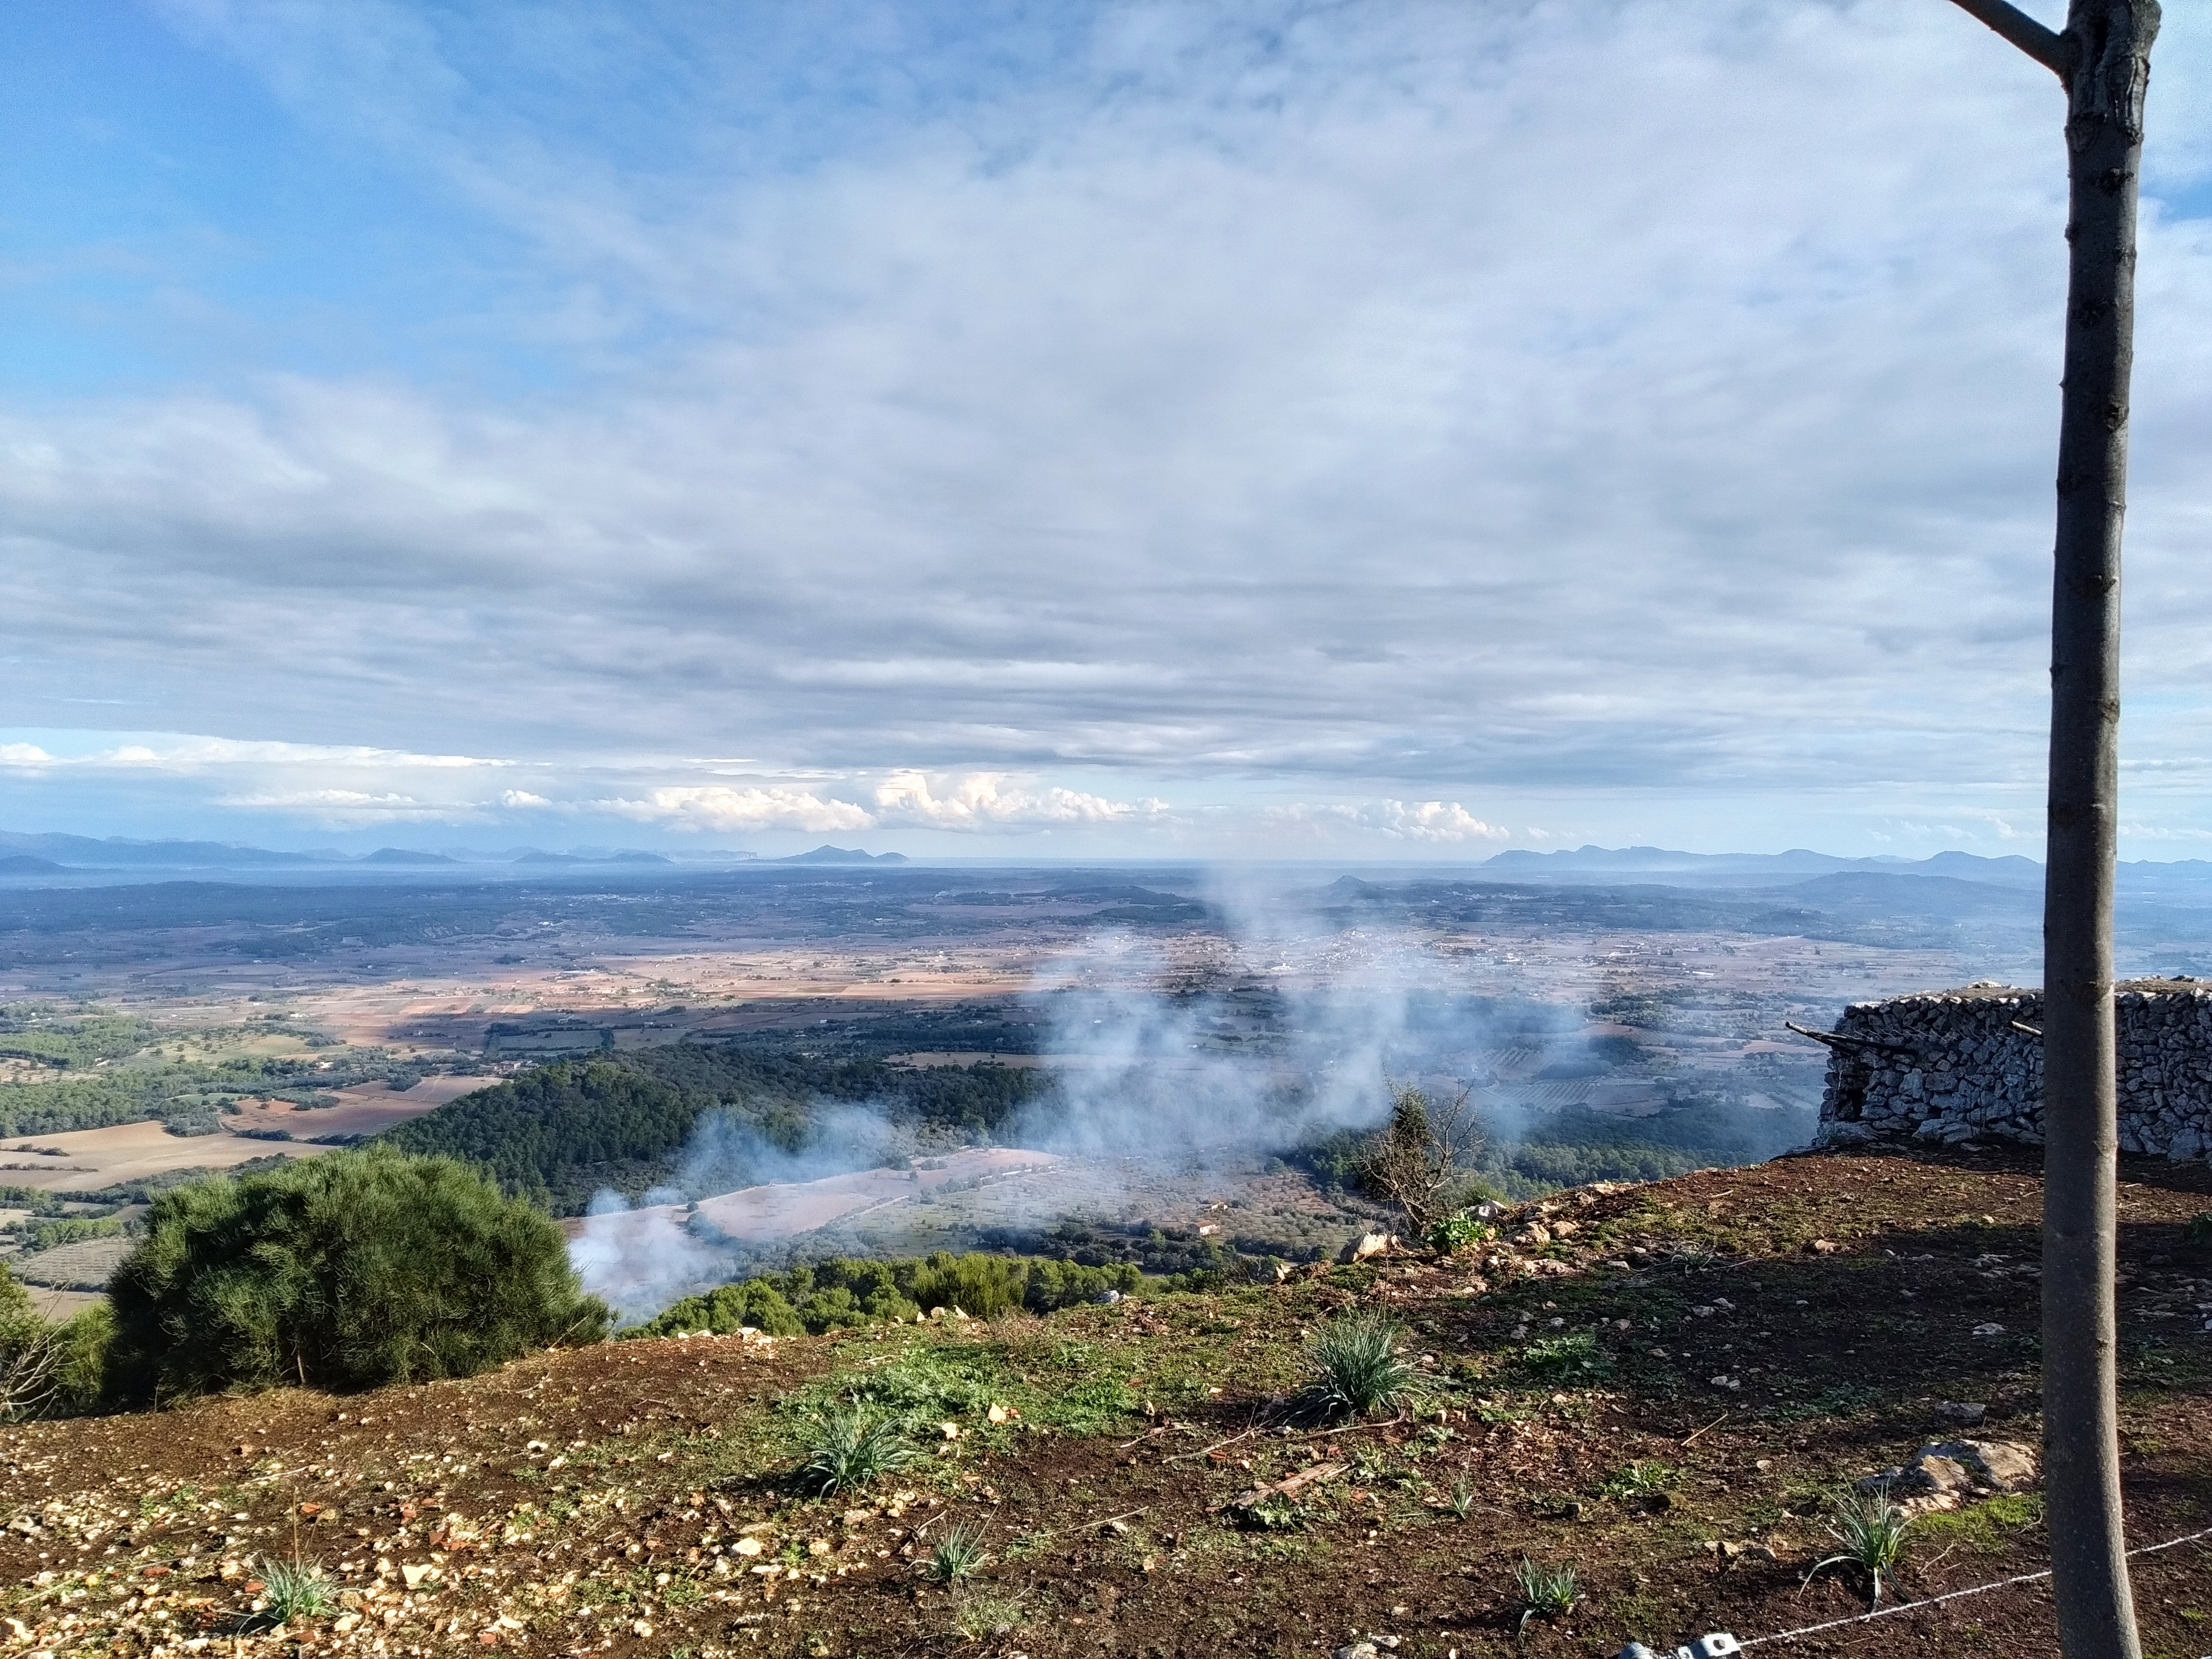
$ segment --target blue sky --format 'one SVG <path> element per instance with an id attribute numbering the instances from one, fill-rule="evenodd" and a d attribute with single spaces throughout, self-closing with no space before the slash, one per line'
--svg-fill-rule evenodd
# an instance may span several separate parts
<path id="1" fill-rule="evenodd" d="M 0 827 L 328 844 L 799 846 L 830 838 L 923 853 L 1459 858 L 1583 842 L 1838 852 L 2037 851 L 2063 187 L 2056 84 L 1942 0 L 1535 0 L 1516 6 L 444 4 L 25 2 L 0 16 L 12 93 L 0 113 L 0 547 L 15 577 L 0 656 Z M 2211 606 L 2197 573 L 2212 520 L 2212 8 L 2171 6 L 2152 88 L 2128 600 L 2127 855 L 2193 857 L 2212 839 Z"/>

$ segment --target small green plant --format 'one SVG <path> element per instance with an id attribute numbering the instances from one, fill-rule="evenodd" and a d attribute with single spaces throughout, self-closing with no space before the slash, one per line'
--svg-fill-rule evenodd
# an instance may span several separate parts
<path id="1" fill-rule="evenodd" d="M 1557 1619 L 1569 1613 L 1581 1598 L 1577 1574 L 1571 1567 L 1541 1565 L 1525 1555 L 1515 1572 L 1515 1592 L 1521 1615 L 1516 1630 L 1524 1632 L 1531 1618 Z"/>
<path id="2" fill-rule="evenodd" d="M 934 1544 L 924 1567 L 927 1576 L 939 1583 L 951 1583 L 972 1576 L 988 1560 L 983 1528 L 979 1524 L 971 1528 L 957 1524 Z"/>
<path id="3" fill-rule="evenodd" d="M 1370 1484 L 1386 1478 L 1394 1472 L 1397 1466 L 1389 1449 L 1370 1444 L 1355 1448 L 1352 1455 L 1352 1470 L 1355 1480 L 1364 1484 Z"/>
<path id="4" fill-rule="evenodd" d="M 1468 1519 L 1474 1507 L 1475 1490 L 1469 1474 L 1462 1468 L 1455 1476 L 1447 1495 L 1447 1505 L 1456 1518 L 1463 1522 Z"/>
<path id="5" fill-rule="evenodd" d="M 1249 1523 L 1261 1531 L 1286 1531 L 1303 1528 L 1307 1522 L 1308 1514 L 1304 1507 L 1286 1495 L 1278 1492 L 1267 1495 L 1244 1511 Z"/>
<path id="6" fill-rule="evenodd" d="M 1309 1378 L 1298 1398 L 1310 1413 L 1327 1418 L 1364 1418 L 1412 1404 L 1433 1389 L 1435 1382 L 1404 1358 L 1398 1350 L 1399 1329 L 1394 1323 L 1370 1314 L 1354 1314 L 1332 1321 L 1310 1339 L 1304 1352 Z"/>
<path id="7" fill-rule="evenodd" d="M 336 1602 L 337 1587 L 319 1562 L 264 1559 L 261 1565 L 266 1615 L 277 1625 L 288 1624 L 296 1618 L 319 1616 L 328 1612 Z"/>
<path id="8" fill-rule="evenodd" d="M 1632 1463 L 1607 1477 L 1597 1487 L 1597 1495 L 1620 1501 L 1649 1500 L 1668 1493 L 1680 1480 L 1680 1470 L 1659 1462 L 1641 1461 Z"/>
<path id="9" fill-rule="evenodd" d="M 1540 1339 L 1524 1346 L 1518 1364 L 1532 1377 L 1551 1382 L 1588 1382 L 1601 1380 L 1613 1374 L 1613 1364 L 1590 1334 L 1583 1332 Z"/>
<path id="10" fill-rule="evenodd" d="M 800 1482 L 824 1497 L 857 1490 L 911 1462 L 919 1454 L 906 1438 L 896 1419 L 880 1417 L 860 1407 L 831 1412 L 818 1426 L 799 1473 Z"/>
<path id="11" fill-rule="evenodd" d="M 2212 1246 L 2212 1210 L 2198 1213 L 2185 1224 L 2182 1230 L 2182 1238 L 2185 1243 L 2193 1246 Z"/>
<path id="12" fill-rule="evenodd" d="M 1430 1228 L 1425 1239 L 1430 1247 L 1443 1254 L 1449 1254 L 1493 1240 L 1497 1236 L 1496 1226 L 1468 1209 L 1463 1209 L 1437 1219 Z"/>
<path id="13" fill-rule="evenodd" d="M 954 1615 L 957 1632 L 964 1639 L 975 1642 L 988 1636 L 1002 1636 L 1023 1626 L 1029 1621 L 1018 1600 L 998 1595 L 979 1594 L 963 1597 Z"/>
<path id="14" fill-rule="evenodd" d="M 1881 1492 L 1854 1493 L 1837 1501 L 1835 1518 L 1827 1529 L 1843 1548 L 1815 1564 L 1806 1576 L 1805 1583 L 1831 1565 L 1855 1565 L 1869 1573 L 1873 1607 L 1880 1605 L 1884 1573 L 1892 1574 L 1902 1556 L 1905 1537 L 1911 1520 Z"/>

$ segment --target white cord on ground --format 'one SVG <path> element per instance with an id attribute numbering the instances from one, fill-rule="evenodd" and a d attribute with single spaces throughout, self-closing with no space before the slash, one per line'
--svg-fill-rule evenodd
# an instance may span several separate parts
<path id="1" fill-rule="evenodd" d="M 1784 1640 L 1861 1623 L 1900 1613 L 1929 1607 L 1953 1600 L 2051 1577 L 2049 1569 L 1896 1605 L 1863 1614 L 1741 1640 L 1739 1645 L 1745 1649 L 1765 1643 Z M 2128 1558 L 2161 1551 L 2212 1536 L 2212 1527 L 2195 1533 L 2126 1552 Z"/>

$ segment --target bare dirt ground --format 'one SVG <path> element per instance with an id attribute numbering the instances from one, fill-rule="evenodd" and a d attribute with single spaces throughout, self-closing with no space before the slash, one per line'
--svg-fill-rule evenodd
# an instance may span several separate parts
<path id="1" fill-rule="evenodd" d="M 1664 1647 L 1711 1629 L 1757 1638 L 1869 1611 L 1865 1578 L 1833 1568 L 1813 1578 L 1832 1493 L 1955 1435 L 2037 1443 L 2035 1174 L 2017 1158 L 1812 1156 L 1551 1201 L 1550 1238 L 1452 1258 L 1404 1254 L 1215 1296 L 1174 1296 L 994 1322 L 896 1327 L 763 1345 L 732 1337 L 618 1343 L 536 1358 L 483 1377 L 340 1397 L 292 1390 L 128 1416 L 0 1429 L 0 1616 L 17 1651 L 247 1656 L 483 1652 L 821 1656 L 1310 1655 L 1370 1637 L 1406 1659 L 1609 1654 L 1631 1636 Z M 2183 1223 L 2212 1202 L 2205 1170 L 2130 1165 L 2121 1196 L 2124 1462 L 2131 1540 L 2150 1544 L 2212 1525 L 2211 1252 L 2184 1239 Z M 1369 1424 L 1312 1425 L 1285 1415 L 1305 1332 L 1360 1310 L 1397 1320 L 1437 1386 L 1413 1411 Z M 2055 1655 L 2047 1583 L 2033 1582 L 1798 1638 L 1790 1650 L 1815 1656 Z M 2039 1500 L 2031 1491 L 1916 1521 L 1891 1596 L 1912 1601 L 2038 1571 L 2047 1562 Z M 856 1389 L 908 1406 L 919 1460 L 860 1491 L 823 1499 L 794 1479 L 814 1415 Z M 2134 1562 L 2148 1652 L 2195 1655 L 2212 1610 L 2212 1550 L 2199 1542 Z M 333 1611 L 277 1629 L 255 1605 L 264 1559 L 322 1562 L 343 1590 Z M 1577 1601 L 1565 1615 L 1522 1620 L 1513 1575 L 1523 1558 L 1575 1569 Z M 1237 1521 L 1236 1493 L 1301 1474 L 1308 1479 L 1266 1526 Z M 955 1531 L 981 1550 L 972 1571 L 940 1580 L 927 1564 Z M 1959 1400 L 1984 1406 L 1984 1425 L 1964 1431 L 1937 1409 Z"/>
<path id="2" fill-rule="evenodd" d="M 1059 1161 L 1051 1154 L 1007 1148 L 967 1148 L 928 1159 L 914 1168 L 884 1168 L 841 1174 L 810 1182 L 764 1184 L 702 1199 L 696 1205 L 697 1213 L 723 1234 L 741 1243 L 761 1243 L 785 1238 L 937 1191 L 954 1182 L 976 1182 L 1052 1167 Z M 572 1239 L 589 1231 L 619 1249 L 629 1234 L 643 1239 L 684 1222 L 687 1206 L 647 1206 L 623 1212 L 568 1219 L 562 1224 Z"/>

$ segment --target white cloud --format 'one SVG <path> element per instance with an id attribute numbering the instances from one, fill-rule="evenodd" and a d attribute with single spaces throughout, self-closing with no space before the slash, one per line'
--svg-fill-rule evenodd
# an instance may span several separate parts
<path id="1" fill-rule="evenodd" d="M 887 826 L 972 831 L 1030 830 L 1063 826 L 1120 824 L 1157 819 L 1168 811 L 1167 802 L 1153 797 L 1129 803 L 1056 786 L 1039 788 L 1009 787 L 1005 774 L 975 773 L 933 782 L 920 770 L 891 774 L 874 792 L 879 821 Z"/>
<path id="2" fill-rule="evenodd" d="M 0 548 L 13 587 L 0 693 L 56 727 L 85 699 L 128 693 L 201 730 L 357 741 L 107 757 L 153 775 L 238 767 L 479 809 L 473 785 L 433 789 L 417 774 L 530 755 L 535 797 L 680 828 L 1131 832 L 1209 784 L 1368 802 L 1328 826 L 1408 846 L 1479 846 L 1498 832 L 1444 796 L 1462 789 L 1513 822 L 1587 823 L 1578 799 L 1693 804 L 1729 790 L 1733 826 L 1802 822 L 1810 804 L 1924 781 L 2033 823 L 2045 692 L 2044 629 L 2063 251 L 2060 110 L 2049 78 L 1941 0 L 1354 8 L 1099 4 L 1054 18 L 806 10 L 770 28 L 759 9 L 546 7 L 527 48 L 469 9 L 168 2 L 167 12 L 266 82 L 309 143 L 401 171 L 465 233 L 452 270 L 495 284 L 491 300 L 339 335 L 533 369 L 521 388 L 391 355 L 307 373 L 282 350 L 232 373 L 0 404 Z M 2212 735 L 2212 600 L 2196 555 L 2212 530 L 2212 221 L 2146 215 L 2128 589 L 2131 756 L 2203 751 Z M 2204 176 L 2212 27 L 2173 7 L 2153 98 L 2154 188 Z M 640 757 L 739 753 L 762 775 L 887 779 L 857 802 L 806 782 L 708 784 Z M 363 271 L 380 303 L 419 307 L 439 273 Z M 2212 822 L 2212 782 L 2177 781 L 2160 812 Z"/>
<path id="3" fill-rule="evenodd" d="M 652 789 L 641 799 L 607 799 L 589 803 L 592 809 L 683 832 L 738 832 L 793 830 L 818 833 L 869 829 L 877 823 L 873 815 L 858 805 L 784 787 L 738 787 L 717 785 L 668 787 Z"/>
<path id="4" fill-rule="evenodd" d="M 532 810 L 549 807 L 552 804 L 548 798 L 521 789 L 508 789 L 502 792 L 500 799 L 501 805 L 511 810 Z"/>
<path id="5" fill-rule="evenodd" d="M 1271 809 L 1266 817 L 1276 825 L 1330 835 L 1341 830 L 1363 831 L 1407 842 L 1442 845 L 1468 842 L 1502 842 L 1512 838 L 1510 830 L 1478 818 L 1459 803 L 1434 800 L 1413 802 L 1387 799 L 1368 802 L 1301 803 Z"/>

